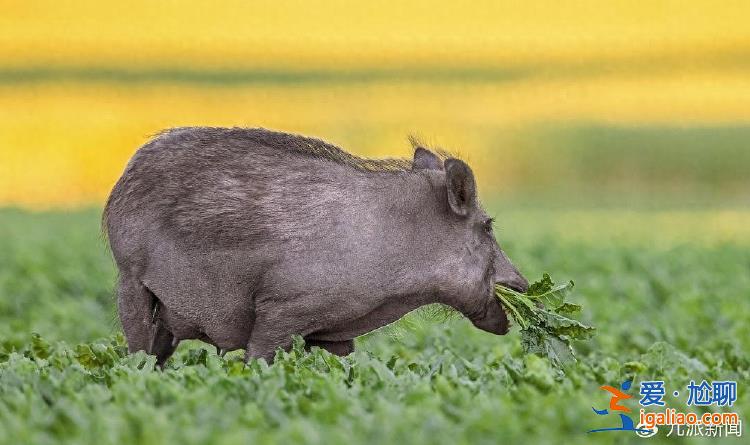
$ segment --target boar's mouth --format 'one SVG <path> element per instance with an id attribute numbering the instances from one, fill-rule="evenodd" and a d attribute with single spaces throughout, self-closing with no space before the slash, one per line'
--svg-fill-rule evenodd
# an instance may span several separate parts
<path id="1" fill-rule="evenodd" d="M 528 290 L 528 286 L 523 285 L 522 283 L 514 282 L 508 282 L 498 281 L 495 285 L 500 285 L 520 293 L 524 293 Z"/>

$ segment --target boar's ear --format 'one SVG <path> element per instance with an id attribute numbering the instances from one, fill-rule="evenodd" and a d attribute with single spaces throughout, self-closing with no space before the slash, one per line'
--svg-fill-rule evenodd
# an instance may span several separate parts
<path id="1" fill-rule="evenodd" d="M 439 157 L 432 152 L 422 147 L 418 146 L 415 149 L 412 167 L 412 170 L 443 170 L 443 164 Z"/>
<path id="2" fill-rule="evenodd" d="M 466 216 L 475 204 L 476 198 L 476 186 L 473 173 L 469 166 L 461 160 L 450 158 L 445 161 L 447 196 L 450 207 L 457 215 Z"/>

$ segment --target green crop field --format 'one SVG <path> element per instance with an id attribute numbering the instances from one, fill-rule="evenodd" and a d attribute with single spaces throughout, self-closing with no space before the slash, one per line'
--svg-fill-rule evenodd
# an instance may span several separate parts
<path id="1" fill-rule="evenodd" d="M 746 210 L 622 211 L 531 210 L 497 204 L 490 206 L 497 216 L 500 242 L 528 277 L 536 278 L 547 270 L 557 280 L 572 279 L 576 281 L 576 300 L 585 306 L 581 318 L 599 328 L 594 340 L 576 345 L 580 361 L 561 373 L 537 356 L 523 356 L 516 330 L 501 338 L 476 330 L 464 319 L 429 320 L 413 317 L 399 326 L 358 339 L 356 353 L 342 359 L 317 349 L 307 354 L 298 343 L 292 352 L 279 355 L 273 366 L 257 361 L 244 366 L 239 351 L 221 358 L 198 342 L 182 344 L 163 372 L 154 368 L 154 359 L 142 353 L 127 355 L 115 314 L 113 292 L 115 269 L 99 231 L 97 211 L 31 213 L 18 210 L 0 210 L 0 444 L 90 443 L 105 444 L 137 443 L 224 444 L 277 443 L 428 443 L 432 444 L 561 443 L 624 443 L 646 440 L 624 433 L 586 434 L 589 429 L 616 426 L 618 419 L 591 412 L 607 406 L 609 395 L 597 387 L 606 384 L 616 386 L 627 378 L 665 380 L 667 388 L 684 388 L 690 380 L 738 380 L 738 398 L 732 410 L 745 417 L 750 410 L 746 383 L 750 378 L 750 291 L 750 252 Z M 667 406 L 684 406 L 684 395 L 674 399 L 669 390 Z M 653 442 L 675 442 L 662 431 Z"/>

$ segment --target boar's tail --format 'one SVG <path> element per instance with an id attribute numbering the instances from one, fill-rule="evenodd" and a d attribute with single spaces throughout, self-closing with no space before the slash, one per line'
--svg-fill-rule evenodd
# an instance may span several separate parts
<path id="1" fill-rule="evenodd" d="M 100 224 L 100 228 L 102 239 L 106 241 L 108 238 L 109 214 L 111 205 L 113 200 L 113 197 L 117 191 L 118 186 L 120 182 L 119 179 L 117 183 L 108 197 L 106 204 L 102 213 Z"/>
<path id="2" fill-rule="evenodd" d="M 134 164 L 135 160 L 143 149 L 153 145 L 159 138 L 175 130 L 181 130 L 178 128 L 173 129 L 167 129 L 152 135 L 150 140 L 138 149 L 126 166 L 124 171 L 113 187 L 109 195 L 103 211 L 100 223 L 100 229 L 104 240 L 108 239 L 108 231 L 110 222 L 109 217 L 113 207 L 122 207 L 122 202 L 117 202 L 122 200 L 127 193 L 127 187 L 126 183 Z"/>
<path id="3" fill-rule="evenodd" d="M 126 174 L 124 174 L 117 181 L 109 195 L 101 216 L 100 229 L 104 240 L 107 240 L 110 226 L 110 217 L 113 210 L 116 214 L 123 205 L 122 199 L 126 193 Z"/>
<path id="4" fill-rule="evenodd" d="M 125 184 L 127 175 L 127 167 L 125 172 L 118 180 L 115 184 L 110 193 L 101 216 L 100 227 L 101 233 L 104 240 L 107 240 L 109 231 L 111 211 L 117 212 L 117 208 L 122 207 L 122 199 L 125 194 L 126 188 Z"/>

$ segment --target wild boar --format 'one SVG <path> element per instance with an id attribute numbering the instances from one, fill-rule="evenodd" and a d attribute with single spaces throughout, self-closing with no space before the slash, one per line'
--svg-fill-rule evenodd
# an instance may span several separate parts
<path id="1" fill-rule="evenodd" d="M 473 172 L 465 162 L 415 145 L 413 159 L 374 160 L 357 157 L 318 139 L 262 129 L 193 127 L 165 130 L 137 151 L 111 192 L 103 214 L 103 226 L 119 271 L 117 299 L 119 315 L 130 351 L 145 350 L 162 366 L 182 339 L 201 339 L 224 351 L 245 348 L 245 359 L 262 358 L 271 363 L 278 348 L 290 348 L 293 334 L 302 336 L 308 345 L 316 345 L 341 356 L 353 351 L 353 338 L 390 323 L 420 306 L 438 302 L 456 309 L 479 328 L 502 336 L 509 329 L 505 312 L 493 294 L 495 282 L 524 292 L 529 285 L 498 245 L 492 231 L 492 221 L 479 204 Z"/>

